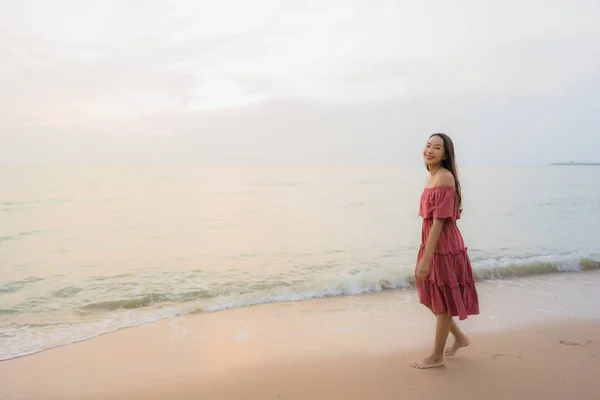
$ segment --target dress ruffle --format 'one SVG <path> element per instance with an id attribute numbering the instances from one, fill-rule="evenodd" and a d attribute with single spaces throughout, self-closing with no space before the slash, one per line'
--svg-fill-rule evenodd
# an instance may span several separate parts
<path id="1" fill-rule="evenodd" d="M 460 213 L 458 205 L 458 199 L 456 193 L 456 188 L 452 186 L 436 186 L 438 187 L 426 188 L 421 197 L 419 216 L 426 218 L 438 218 L 445 219 L 447 218 L 460 219 Z"/>
<path id="2" fill-rule="evenodd" d="M 465 248 L 459 252 L 439 253 L 434 253 L 431 260 L 429 277 L 423 281 L 416 283 L 420 302 L 425 305 L 430 306 L 435 313 L 446 313 L 463 321 L 470 315 L 479 315 L 479 308 L 478 295 L 467 250 Z M 419 250 L 418 261 L 422 258 L 424 247 Z"/>

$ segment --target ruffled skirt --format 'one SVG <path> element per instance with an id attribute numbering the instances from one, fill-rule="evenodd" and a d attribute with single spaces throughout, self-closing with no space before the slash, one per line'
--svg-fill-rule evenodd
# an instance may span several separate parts
<path id="1" fill-rule="evenodd" d="M 431 260 L 429 277 L 423 281 L 416 284 L 420 302 L 425 305 L 431 307 L 435 313 L 446 313 L 453 317 L 458 317 L 460 321 L 465 319 L 470 315 L 479 315 L 479 304 L 478 297 L 469 256 L 455 221 L 449 219 L 444 225 L 434 253 Z M 421 260 L 428 234 L 432 224 L 432 220 L 424 219 L 423 228 L 423 241 L 418 254 L 417 261 Z"/>

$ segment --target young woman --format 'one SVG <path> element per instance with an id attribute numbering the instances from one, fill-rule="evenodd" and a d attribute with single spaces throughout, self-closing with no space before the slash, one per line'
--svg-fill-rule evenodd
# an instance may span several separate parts
<path id="1" fill-rule="evenodd" d="M 437 319 L 434 350 L 432 354 L 419 363 L 412 363 L 413 367 L 422 369 L 444 366 L 444 355 L 453 356 L 459 348 L 469 346 L 469 341 L 454 322 L 452 318 L 458 316 L 459 320 L 465 320 L 467 316 L 479 314 L 478 298 L 470 262 L 464 242 L 456 223 L 462 211 L 462 195 L 455 162 L 454 146 L 451 138 L 441 132 L 431 135 L 425 147 L 423 155 L 426 167 L 430 175 L 421 197 L 419 215 L 423 218 L 422 227 L 422 243 L 418 254 L 415 272 L 417 288 L 420 302 L 426 306 L 435 314 Z M 450 331 L 454 335 L 454 345 L 443 351 Z"/>

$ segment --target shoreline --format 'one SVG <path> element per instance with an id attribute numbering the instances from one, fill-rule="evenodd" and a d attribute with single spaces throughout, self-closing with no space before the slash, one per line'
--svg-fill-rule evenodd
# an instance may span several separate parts
<path id="1" fill-rule="evenodd" d="M 435 398 L 442 384 L 445 399 L 478 398 L 502 399 L 509 398 L 547 399 L 547 393 L 567 395 L 577 385 L 580 399 L 588 399 L 599 388 L 591 376 L 600 355 L 600 307 L 595 298 L 600 276 L 597 271 L 567 276 L 563 274 L 480 284 L 482 313 L 458 324 L 474 343 L 440 369 L 423 371 L 413 369 L 408 362 L 426 357 L 433 340 L 435 320 L 415 299 L 415 294 L 399 291 L 311 300 L 295 303 L 276 303 L 203 314 L 188 315 L 121 330 L 85 341 L 6 361 L 0 363 L 0 395 L 12 399 L 180 399 L 205 398 L 216 399 L 330 399 L 393 399 L 408 393 L 417 398 Z M 558 286 L 563 290 L 550 290 Z"/>
<path id="2" fill-rule="evenodd" d="M 400 296 L 405 295 L 416 298 L 416 288 L 411 285 L 404 287 L 384 287 L 380 290 L 367 291 L 355 294 L 341 294 L 310 297 L 294 300 L 284 300 L 264 302 L 200 312 L 183 312 L 179 314 L 161 317 L 151 321 L 134 324 L 117 328 L 113 330 L 99 333 L 89 337 L 23 354 L 0 360 L 0 364 L 25 357 L 33 356 L 42 353 L 88 341 L 125 330 L 138 328 L 179 318 L 188 318 L 203 315 L 208 315 L 225 312 L 277 305 L 310 303 L 322 301 L 351 299 L 356 298 L 369 298 L 373 296 Z M 549 269 L 542 264 L 536 271 L 527 271 L 528 275 L 510 275 L 500 278 L 476 277 L 478 287 L 484 287 L 490 285 L 500 285 L 504 283 L 511 284 L 511 282 L 525 282 L 546 277 L 559 280 L 572 275 L 582 280 L 588 275 L 600 277 L 600 261 L 583 259 L 580 270 L 565 270 Z M 477 318 L 477 315 L 470 318 Z"/>

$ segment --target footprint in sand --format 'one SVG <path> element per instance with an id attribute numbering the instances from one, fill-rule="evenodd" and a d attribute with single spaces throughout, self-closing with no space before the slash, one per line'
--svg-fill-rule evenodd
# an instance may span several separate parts
<path id="1" fill-rule="evenodd" d="M 514 355 L 498 353 L 498 354 L 493 355 L 491 358 L 495 360 L 503 357 L 516 358 L 520 359 L 524 357 L 519 355 Z"/>
<path id="2" fill-rule="evenodd" d="M 589 340 L 583 343 L 582 343 L 571 341 L 560 340 L 559 343 L 564 345 L 571 346 L 586 346 L 592 344 L 594 344 L 594 342 L 590 341 Z"/>

